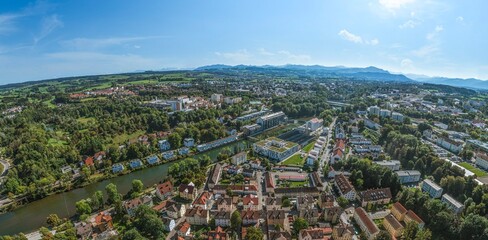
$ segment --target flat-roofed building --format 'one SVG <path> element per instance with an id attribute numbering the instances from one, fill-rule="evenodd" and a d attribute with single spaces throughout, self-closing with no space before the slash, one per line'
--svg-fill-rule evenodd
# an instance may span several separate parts
<path id="1" fill-rule="evenodd" d="M 425 179 L 424 181 L 423 179 L 422 185 L 421 187 L 422 191 L 429 193 L 430 197 L 435 198 L 440 198 L 442 195 L 443 189 L 438 185 L 436 183 L 429 179 Z"/>
<path id="2" fill-rule="evenodd" d="M 369 240 L 373 240 L 376 236 L 380 231 L 379 229 L 368 214 L 367 213 L 362 207 L 359 207 L 355 209 L 354 214 L 354 219 Z"/>
<path id="3" fill-rule="evenodd" d="M 488 170 L 488 156 L 487 154 L 482 152 L 478 152 L 476 155 L 476 160 L 475 164 L 479 167 L 483 169 Z"/>
<path id="4" fill-rule="evenodd" d="M 448 194 L 444 194 L 441 199 L 441 201 L 447 204 L 450 209 L 452 209 L 454 213 L 458 214 L 462 212 L 464 208 L 464 205 L 456 200 L 451 196 Z"/>
<path id="5" fill-rule="evenodd" d="M 253 151 L 258 154 L 264 156 L 273 161 L 277 161 L 278 162 L 283 160 L 289 157 L 295 153 L 299 150 L 299 145 L 293 142 L 289 142 L 275 137 L 271 137 L 264 140 L 257 142 L 253 144 Z"/>
<path id="6" fill-rule="evenodd" d="M 419 171 L 415 170 L 403 170 L 401 171 L 395 171 L 395 172 L 397 175 L 401 184 L 415 183 L 421 180 L 420 179 L 421 174 Z"/>
<path id="7" fill-rule="evenodd" d="M 385 160 L 381 161 L 376 161 L 372 163 L 388 168 L 393 171 L 397 171 L 400 170 L 401 162 L 397 160 L 393 160 L 387 161 L 388 160 Z"/>
<path id="8" fill-rule="evenodd" d="M 266 115 L 258 118 L 256 122 L 259 126 L 260 125 L 263 130 L 266 129 L 268 129 L 279 125 L 286 122 L 287 118 L 285 114 L 281 111 L 279 112 L 278 112 Z"/>

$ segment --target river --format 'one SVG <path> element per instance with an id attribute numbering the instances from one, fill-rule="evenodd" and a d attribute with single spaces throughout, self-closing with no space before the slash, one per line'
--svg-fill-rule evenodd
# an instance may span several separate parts
<path id="1" fill-rule="evenodd" d="M 148 187 L 158 183 L 166 177 L 168 173 L 168 168 L 176 161 L 144 169 L 110 179 L 88 185 L 82 188 L 75 189 L 70 191 L 49 196 L 40 200 L 29 203 L 14 210 L 0 215 L 0 236 L 16 234 L 22 232 L 27 233 L 35 230 L 46 224 L 46 219 L 50 214 L 54 213 L 63 218 L 72 217 L 75 213 L 75 203 L 82 199 L 90 197 L 97 191 L 103 191 L 105 195 L 105 186 L 111 183 L 116 184 L 120 193 L 125 194 L 129 191 L 132 186 L 132 180 L 137 179 L 141 180 L 147 188 Z M 204 155 L 209 155 L 214 162 L 221 149 L 229 147 L 232 152 L 244 148 L 249 144 L 244 139 L 203 153 L 194 155 L 194 158 Z"/>

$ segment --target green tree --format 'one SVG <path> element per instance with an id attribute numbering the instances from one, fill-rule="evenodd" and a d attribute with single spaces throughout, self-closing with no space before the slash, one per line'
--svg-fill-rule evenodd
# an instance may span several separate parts
<path id="1" fill-rule="evenodd" d="M 488 239 L 488 219 L 479 215 L 475 214 L 469 214 L 464 220 L 462 224 L 461 223 L 460 235 L 461 239 Z"/>
<path id="2" fill-rule="evenodd" d="M 141 193 L 143 189 L 144 186 L 142 181 L 137 179 L 134 179 L 132 182 L 132 191 L 136 193 Z"/>
<path id="3" fill-rule="evenodd" d="M 168 136 L 168 140 L 170 143 L 172 148 L 175 149 L 180 148 L 182 145 L 182 138 L 177 132 L 173 133 Z"/>
<path id="4" fill-rule="evenodd" d="M 235 232 L 239 232 L 242 223 L 242 219 L 240 214 L 237 210 L 232 213 L 230 221 L 231 221 L 231 227 Z"/>
<path id="5" fill-rule="evenodd" d="M 337 198 L 337 201 L 339 205 L 343 208 L 345 208 L 349 203 L 349 202 L 345 197 L 341 196 Z"/>
<path id="6" fill-rule="evenodd" d="M 87 199 L 83 199 L 77 202 L 76 203 L 76 212 L 81 216 L 86 214 L 90 214 L 92 211 L 92 209 L 90 205 L 89 201 L 85 200 Z"/>
<path id="7" fill-rule="evenodd" d="M 301 230 L 304 229 L 308 228 L 309 224 L 304 218 L 297 218 L 293 223 L 293 229 L 294 235 L 298 235 Z"/>
<path id="8" fill-rule="evenodd" d="M 103 195 L 102 191 L 97 191 L 92 195 L 91 200 L 91 205 L 92 209 L 99 209 L 103 207 L 104 203 Z"/>
<path id="9" fill-rule="evenodd" d="M 153 209 L 146 205 L 142 205 L 136 209 L 134 220 L 134 226 L 138 229 L 142 236 L 146 237 L 150 239 L 157 239 L 163 236 L 164 229 L 164 225 L 161 219 L 158 215 Z"/>
<path id="10" fill-rule="evenodd" d="M 390 235 L 387 231 L 381 230 L 377 235 L 375 238 L 375 240 L 391 240 L 391 236 Z"/>
<path id="11" fill-rule="evenodd" d="M 247 228 L 247 232 L 245 238 L 245 240 L 260 240 L 264 238 L 264 235 L 261 229 L 253 226 Z"/>
<path id="12" fill-rule="evenodd" d="M 121 196 L 118 191 L 116 185 L 112 183 L 109 183 L 105 188 L 106 191 L 108 196 L 108 204 L 112 204 L 116 202 L 117 201 L 121 200 Z"/>
<path id="13" fill-rule="evenodd" d="M 143 237 L 137 230 L 138 229 L 132 228 L 124 233 L 122 237 L 122 240 L 144 240 L 147 239 Z"/>
<path id="14" fill-rule="evenodd" d="M 61 224 L 62 222 L 62 221 L 58 216 L 57 214 L 51 214 L 47 217 L 46 222 L 50 227 L 55 227 Z"/>

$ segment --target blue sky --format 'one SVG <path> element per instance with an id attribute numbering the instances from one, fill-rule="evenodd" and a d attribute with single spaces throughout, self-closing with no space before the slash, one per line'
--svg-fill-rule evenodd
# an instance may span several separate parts
<path id="1" fill-rule="evenodd" d="M 67 76 L 124 72 L 139 70 L 158 70 L 168 68 L 190 68 L 216 63 L 233 64 L 273 65 L 294 64 L 317 64 L 329 66 L 375 66 L 395 72 L 412 73 L 439 76 L 488 79 L 488 17 L 486 13 L 488 2 L 483 0 L 457 1 L 426 0 L 314 1 L 283 0 L 269 1 L 256 0 L 228 1 L 221 0 L 203 1 L 151 1 L 113 0 L 41 1 L 3 0 L 0 6 L 0 84 Z"/>

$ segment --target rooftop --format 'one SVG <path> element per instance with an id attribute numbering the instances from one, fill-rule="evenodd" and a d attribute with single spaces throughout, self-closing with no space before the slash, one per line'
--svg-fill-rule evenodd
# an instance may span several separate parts
<path id="1" fill-rule="evenodd" d="M 367 229 L 370 234 L 375 234 L 373 233 L 379 232 L 379 230 L 375 223 L 374 223 L 368 215 L 366 211 L 361 207 L 357 208 L 356 207 L 355 212 L 356 214 L 364 225 L 365 225 Z"/>

